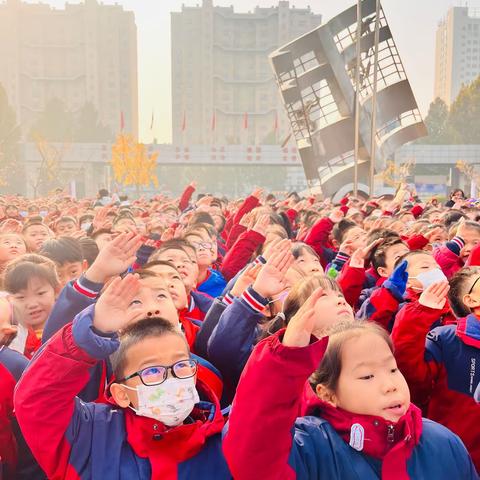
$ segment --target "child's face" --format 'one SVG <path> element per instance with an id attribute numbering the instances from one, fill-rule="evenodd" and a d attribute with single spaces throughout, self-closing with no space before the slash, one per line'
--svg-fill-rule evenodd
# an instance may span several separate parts
<path id="1" fill-rule="evenodd" d="M 72 234 L 77 231 L 77 227 L 74 221 L 64 221 L 57 224 L 56 232 L 58 236 L 68 236 Z"/>
<path id="2" fill-rule="evenodd" d="M 43 225 L 33 225 L 25 231 L 23 235 L 27 245 L 30 251 L 34 252 L 38 252 L 46 241 L 50 238 L 50 234 L 48 228 Z"/>
<path id="3" fill-rule="evenodd" d="M 385 267 L 379 267 L 378 270 L 379 276 L 387 278 L 393 273 L 396 261 L 402 256 L 409 252 L 408 248 L 404 243 L 400 243 L 391 246 L 386 250 L 385 255 Z"/>
<path id="4" fill-rule="evenodd" d="M 347 241 L 352 242 L 352 248 L 356 249 L 364 247 L 366 244 L 366 232 L 363 228 L 357 227 L 353 227 L 347 231 L 343 239 L 343 243 Z"/>
<path id="5" fill-rule="evenodd" d="M 182 278 L 185 287 L 188 293 L 196 287 L 198 275 L 198 266 L 196 260 L 191 258 L 187 253 L 182 250 L 172 249 L 164 251 L 155 257 L 159 260 L 171 262 L 176 267 Z"/>
<path id="6" fill-rule="evenodd" d="M 165 281 L 168 287 L 169 292 L 177 310 L 183 310 L 187 305 L 187 292 L 181 276 L 177 270 L 166 265 L 156 265 L 148 268 L 148 270 L 153 272 Z"/>
<path id="7" fill-rule="evenodd" d="M 405 379 L 397 367 L 396 361 L 385 340 L 377 334 L 368 332 L 346 340 L 342 348 L 342 368 L 338 383 L 337 390 L 333 396 L 333 402 L 336 406 L 349 412 L 380 417 L 392 422 L 397 422 L 406 412 L 410 404 L 410 393 Z"/>
<path id="8" fill-rule="evenodd" d="M 0 239 L 0 263 L 5 263 L 9 261 L 18 256 L 26 253 L 26 248 L 25 243 L 19 235 L 3 235 Z"/>
<path id="9" fill-rule="evenodd" d="M 323 269 L 317 256 L 312 254 L 306 250 L 302 250 L 301 255 L 294 261 L 297 267 L 303 273 L 308 276 L 312 274 L 319 273 L 323 273 Z"/>
<path id="10" fill-rule="evenodd" d="M 43 327 L 49 316 L 55 302 L 55 290 L 47 281 L 33 276 L 28 283 L 27 287 L 10 296 L 10 300 L 14 306 L 16 319 L 21 324 L 27 327 L 31 327 L 35 329 L 39 329 Z"/>
<path id="11" fill-rule="evenodd" d="M 177 310 L 168 289 L 166 282 L 162 278 L 156 277 L 148 277 L 140 280 L 140 287 L 139 291 L 130 305 L 127 311 L 129 318 L 129 323 L 138 321 L 139 319 L 149 317 L 160 317 L 172 323 L 173 325 L 178 326 L 179 323 Z"/>
<path id="12" fill-rule="evenodd" d="M 410 278 L 412 277 L 416 277 L 420 274 L 425 273 L 431 270 L 440 268 L 438 264 L 435 260 L 432 255 L 426 254 L 419 254 L 413 255 L 407 258 L 408 264 L 407 270 L 409 277 L 407 285 L 411 288 L 421 291 L 423 290 L 423 286 L 417 278 Z"/>
<path id="13" fill-rule="evenodd" d="M 354 319 L 353 311 L 351 307 L 346 301 L 342 293 L 330 290 L 324 290 L 324 294 L 318 299 L 315 305 L 315 314 L 318 319 L 322 319 L 322 329 L 328 328 L 341 321 L 353 321 Z M 325 322 L 325 317 L 327 313 L 330 324 L 326 325 Z"/>
<path id="14" fill-rule="evenodd" d="M 123 373 L 125 377 L 149 367 L 158 366 L 170 366 L 181 360 L 188 360 L 190 355 L 186 341 L 179 336 L 170 333 L 160 337 L 148 337 L 130 347 L 126 353 L 126 363 Z M 111 391 L 113 396 L 117 404 L 124 408 L 130 405 L 138 409 L 138 399 L 136 391 L 124 388 L 122 384 L 112 384 Z M 139 376 L 135 376 L 125 381 L 125 385 L 134 388 L 142 384 L 141 380 Z M 171 378 L 171 372 L 169 369 L 167 378 Z"/>
<path id="15" fill-rule="evenodd" d="M 465 242 L 465 246 L 463 248 L 460 253 L 460 257 L 465 261 L 467 260 L 470 254 L 473 249 L 480 241 L 480 233 L 477 229 L 465 228 L 462 231 L 462 237 Z"/>
<path id="16" fill-rule="evenodd" d="M 211 241 L 206 241 L 199 236 L 195 235 L 189 235 L 188 238 L 188 242 L 193 245 L 196 251 L 197 263 L 199 267 L 209 267 L 213 264 L 214 260 L 214 255 L 213 246 Z"/>
<path id="17" fill-rule="evenodd" d="M 86 264 L 83 262 L 65 262 L 65 263 L 56 265 L 58 275 L 60 282 L 62 288 L 69 282 L 73 280 L 77 280 L 85 270 Z"/>
<path id="18" fill-rule="evenodd" d="M 18 209 L 15 207 L 9 206 L 11 207 L 7 207 L 6 212 L 6 216 L 11 218 L 19 216 L 18 215 Z"/>

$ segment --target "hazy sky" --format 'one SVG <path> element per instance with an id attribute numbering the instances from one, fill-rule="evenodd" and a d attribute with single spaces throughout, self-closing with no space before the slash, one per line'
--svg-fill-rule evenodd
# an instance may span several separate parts
<path id="1" fill-rule="evenodd" d="M 117 3 L 135 12 L 138 32 L 140 134 L 142 142 L 150 142 L 154 136 L 160 143 L 171 142 L 171 86 L 170 61 L 170 11 L 181 11 L 182 4 L 189 6 L 201 4 L 203 0 L 103 0 L 107 4 Z M 435 32 L 438 21 L 443 17 L 450 6 L 466 5 L 466 1 L 454 0 L 383 0 L 382 4 L 417 100 L 423 113 L 427 111 L 433 96 L 435 37 Z M 355 0 L 290 0 L 290 4 L 300 8 L 310 5 L 313 12 L 322 14 L 325 21 L 354 4 Z M 214 0 L 214 5 L 225 6 L 233 5 L 236 12 L 245 12 L 258 6 L 267 7 L 278 4 L 278 0 Z M 43 0 L 43 2 L 62 8 L 65 0 Z M 152 108 L 155 113 L 154 132 L 150 132 L 150 125 Z M 480 0 L 468 0 L 468 6 L 480 8 Z M 77 0 L 68 3 L 79 3 Z M 29 0 L 30 4 L 37 0 Z"/>

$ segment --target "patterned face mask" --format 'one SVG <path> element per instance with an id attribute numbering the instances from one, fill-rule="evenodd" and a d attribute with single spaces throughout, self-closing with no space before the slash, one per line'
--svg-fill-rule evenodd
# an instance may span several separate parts
<path id="1" fill-rule="evenodd" d="M 199 402 L 199 398 L 198 393 L 195 387 L 195 377 L 185 379 L 169 378 L 159 385 L 152 386 L 148 386 L 141 384 L 134 388 L 123 385 L 130 390 L 136 390 L 138 398 L 138 408 L 129 407 L 138 415 L 154 419 L 169 427 L 173 427 L 181 424 L 193 410 L 195 404 Z"/>

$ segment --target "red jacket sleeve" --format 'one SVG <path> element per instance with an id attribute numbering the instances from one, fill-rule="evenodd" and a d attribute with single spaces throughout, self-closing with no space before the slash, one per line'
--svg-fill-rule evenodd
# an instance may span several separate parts
<path id="1" fill-rule="evenodd" d="M 359 312 L 359 315 L 368 320 L 373 321 L 385 328 L 388 331 L 390 331 L 392 319 L 394 319 L 399 307 L 399 302 L 389 290 L 383 286 L 374 290 L 371 295 L 363 304 Z"/>
<path id="2" fill-rule="evenodd" d="M 434 360 L 425 361 L 425 347 L 426 337 L 433 323 L 438 320 L 443 311 L 423 306 L 417 301 L 406 304 L 398 313 L 391 335 L 395 349 L 395 355 L 399 367 L 410 387 L 413 401 L 421 405 L 427 401 L 439 373 L 440 367 Z"/>
<path id="3" fill-rule="evenodd" d="M 231 279 L 251 261 L 253 254 L 259 245 L 261 245 L 265 242 L 265 238 L 261 233 L 249 230 L 240 235 L 238 239 L 232 247 L 227 253 L 223 260 L 221 268 L 221 272 L 227 281 Z"/>
<path id="4" fill-rule="evenodd" d="M 253 196 L 248 196 L 245 200 L 235 215 L 233 222 L 234 225 L 239 223 L 245 214 L 249 213 L 251 211 L 258 206 L 260 202 L 259 202 L 258 198 L 257 198 Z"/>
<path id="5" fill-rule="evenodd" d="M 179 201 L 179 209 L 183 212 L 189 205 L 190 200 L 192 196 L 195 191 L 195 188 L 189 185 L 185 189 Z"/>
<path id="6" fill-rule="evenodd" d="M 329 236 L 333 230 L 334 224 L 329 218 L 322 218 L 312 227 L 310 231 L 305 238 L 304 242 L 312 247 L 320 257 L 323 257 L 323 247 L 329 248 Z"/>
<path id="7" fill-rule="evenodd" d="M 466 266 L 480 266 L 480 244 L 473 248 L 468 259 L 466 263 Z"/>
<path id="8" fill-rule="evenodd" d="M 351 267 L 348 262 L 342 269 L 339 277 L 337 281 L 344 295 L 347 302 L 352 308 L 356 309 L 358 305 L 360 294 L 361 294 L 366 277 L 366 273 L 364 268 L 357 268 Z"/>
<path id="9" fill-rule="evenodd" d="M 226 459 L 233 477 L 237 479 L 292 480 L 296 478 L 295 472 L 288 462 L 293 440 L 292 429 L 298 414 L 305 383 L 312 372 L 316 369 L 322 358 L 328 342 L 326 338 L 316 341 L 304 348 L 289 348 L 281 344 L 281 332 L 262 341 L 255 347 L 242 375 L 232 407 L 228 429 L 223 446 Z"/>
<path id="10" fill-rule="evenodd" d="M 235 224 L 237 225 L 233 225 L 232 229 L 231 229 L 226 242 L 225 247 L 227 251 L 231 249 L 232 247 L 236 242 L 240 236 L 242 234 L 246 232 L 248 228 L 244 226 L 239 224 Z"/>
<path id="11" fill-rule="evenodd" d="M 416 219 L 421 216 L 424 210 L 424 208 L 423 207 L 419 205 L 414 205 L 416 206 L 412 207 L 411 212 L 412 214 L 415 218 Z"/>

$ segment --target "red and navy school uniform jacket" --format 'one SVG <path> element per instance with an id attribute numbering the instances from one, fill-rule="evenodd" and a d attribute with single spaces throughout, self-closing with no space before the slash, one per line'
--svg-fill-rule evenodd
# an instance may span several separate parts
<path id="1" fill-rule="evenodd" d="M 18 420 L 30 448 L 50 479 L 100 479 L 104 480 L 161 478 L 166 480 L 211 478 L 231 479 L 221 449 L 221 432 L 224 421 L 215 396 L 207 386 L 199 384 L 199 392 L 209 397 L 210 401 L 197 404 L 189 419 L 178 427 L 168 428 L 155 420 L 136 415 L 128 409 L 122 409 L 108 404 L 84 403 L 76 395 L 89 380 L 89 370 L 99 361 L 104 360 L 118 348 L 120 342 L 115 334 L 109 336 L 96 334 L 92 324 L 92 315 L 81 314 L 56 334 L 34 358 L 18 384 L 15 395 L 15 407 Z"/>
<path id="2" fill-rule="evenodd" d="M 25 441 L 17 423 L 14 412 L 14 387 L 28 364 L 27 358 L 3 345 L 0 349 L 0 479 L 5 480 L 45 480 L 45 476 L 34 459 Z"/>
<path id="3" fill-rule="evenodd" d="M 320 363 L 327 345 L 327 339 L 317 340 L 313 338 L 309 346 L 302 348 L 288 348 L 281 343 L 283 331 L 260 342 L 255 348 L 242 375 L 232 407 L 227 431 L 224 440 L 224 453 L 235 480 L 259 479 L 266 480 L 303 480 L 352 479 L 371 480 L 401 478 L 407 477 L 382 477 L 382 462 L 351 447 L 327 421 L 313 414 L 298 417 L 306 381 Z M 428 420 L 423 420 L 421 437 L 406 461 L 408 478 L 442 480 L 479 478 L 465 449 L 458 437 L 442 426 Z M 379 419 L 372 427 L 380 429 L 379 436 L 384 432 L 384 443 L 389 439 L 386 422 Z M 412 441 L 407 437 L 399 439 L 398 443 Z"/>
<path id="4" fill-rule="evenodd" d="M 225 394 L 232 401 L 240 376 L 260 333 L 259 323 L 265 318 L 263 312 L 269 301 L 249 287 L 243 294 L 241 298 L 224 297 L 224 301 L 229 304 L 222 314 L 208 341 L 208 360 L 214 364 L 220 371 L 224 382 Z"/>
<path id="5" fill-rule="evenodd" d="M 212 305 L 201 324 L 199 332 L 197 334 L 195 341 L 195 352 L 202 357 L 208 359 L 208 352 L 207 348 L 209 339 L 219 320 L 221 315 L 228 305 L 223 300 L 220 296 L 219 298 L 214 299 Z"/>
<path id="6" fill-rule="evenodd" d="M 464 240 L 456 235 L 452 240 L 433 250 L 433 256 L 445 275 L 450 278 L 459 270 L 463 267 L 463 262 L 460 257 L 460 253 L 465 244 Z"/>
<path id="7" fill-rule="evenodd" d="M 398 366 L 406 378 L 411 390 L 413 401 L 420 405 L 428 405 L 428 417 L 444 425 L 458 435 L 465 444 L 477 468 L 480 469 L 480 429 L 474 427 L 480 423 L 480 406 L 474 398 L 475 392 L 480 384 L 480 322 L 474 315 L 458 320 L 458 325 L 452 324 L 431 329 L 432 322 L 438 317 L 440 311 L 423 306 L 417 302 L 409 305 L 409 309 L 398 315 L 392 334 Z"/>
<path id="8" fill-rule="evenodd" d="M 14 416 L 13 399 L 13 394 L 16 383 L 29 362 L 24 356 L 17 352 L 6 347 L 0 347 L 0 472 L 4 475 L 0 475 L 1 479 L 13 480 L 15 477 L 16 467 L 18 458 L 17 443 L 13 431 L 12 424 Z"/>

